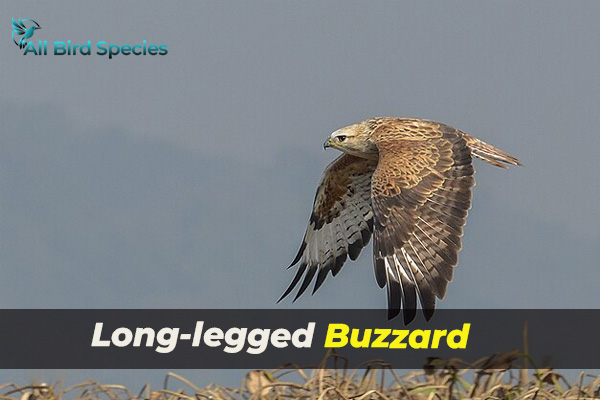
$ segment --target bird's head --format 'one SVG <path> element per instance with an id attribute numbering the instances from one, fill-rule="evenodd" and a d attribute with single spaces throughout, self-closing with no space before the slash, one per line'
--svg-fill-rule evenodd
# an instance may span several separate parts
<path id="1" fill-rule="evenodd" d="M 37 26 L 32 26 L 32 27 L 34 31 L 38 29 L 41 29 L 41 27 Z"/>
<path id="2" fill-rule="evenodd" d="M 325 149 L 331 147 L 349 154 L 364 158 L 376 158 L 378 154 L 378 151 L 375 143 L 370 140 L 370 130 L 368 125 L 364 123 L 359 123 L 342 128 L 335 131 L 330 136 L 325 142 L 323 146 Z"/>

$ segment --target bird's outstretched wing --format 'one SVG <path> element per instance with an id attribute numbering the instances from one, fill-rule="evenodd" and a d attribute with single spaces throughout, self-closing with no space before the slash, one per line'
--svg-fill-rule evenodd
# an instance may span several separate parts
<path id="1" fill-rule="evenodd" d="M 279 300 L 285 298 L 299 282 L 305 273 L 304 279 L 294 300 L 304 293 L 317 273 L 317 277 L 313 293 L 319 288 L 330 271 L 335 276 L 341 269 L 348 256 L 353 260 L 357 258 L 363 247 L 367 245 L 371 235 L 373 215 L 371 205 L 371 178 L 377 164 L 377 160 L 370 160 L 344 154 L 332 162 L 326 169 L 317 191 L 310 220 L 300 248 L 290 267 L 299 263 L 296 275 L 291 283 Z"/>
<path id="2" fill-rule="evenodd" d="M 26 30 L 26 28 L 22 20 L 20 20 L 17 22 L 13 17 L 12 21 L 12 25 L 14 33 L 18 35 L 22 35 L 25 34 Z"/>
<path id="3" fill-rule="evenodd" d="M 444 298 L 447 284 L 451 281 L 461 245 L 461 239 L 471 199 L 471 188 L 474 184 L 471 152 L 461 132 L 442 124 L 418 120 L 393 120 L 378 127 L 371 136 L 379 148 L 379 163 L 372 180 L 372 200 L 374 216 L 374 259 L 376 278 L 380 287 L 387 286 L 388 300 L 388 318 L 394 318 L 403 307 L 404 322 L 409 323 L 415 317 L 418 296 L 426 319 L 431 319 L 435 306 L 435 298 Z"/>

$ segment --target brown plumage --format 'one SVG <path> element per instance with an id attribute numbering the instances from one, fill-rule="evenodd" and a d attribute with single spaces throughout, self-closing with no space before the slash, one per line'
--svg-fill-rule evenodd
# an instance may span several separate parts
<path id="1" fill-rule="evenodd" d="M 436 298 L 443 299 L 458 260 L 463 230 L 471 203 L 471 188 L 474 184 L 472 155 L 504 169 L 509 165 L 521 165 L 517 159 L 498 149 L 445 124 L 425 120 L 387 117 L 370 119 L 341 129 L 333 133 L 324 146 L 337 148 L 345 153 L 327 167 L 316 195 L 310 221 L 298 254 L 290 266 L 298 264 L 296 275 L 280 300 L 287 296 L 304 276 L 295 301 L 307 288 L 317 274 L 313 293 L 319 288 L 330 271 L 335 277 L 347 258 L 355 259 L 374 233 L 373 253 L 376 279 L 380 287 L 387 287 L 388 299 L 388 317 L 393 318 L 404 308 L 404 320 L 407 324 L 415 318 L 418 296 L 426 319 L 430 319 L 433 314 Z"/>

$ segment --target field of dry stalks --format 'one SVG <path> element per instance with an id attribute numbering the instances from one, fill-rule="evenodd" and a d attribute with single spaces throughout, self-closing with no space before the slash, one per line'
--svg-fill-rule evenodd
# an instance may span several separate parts
<path id="1" fill-rule="evenodd" d="M 446 362 L 438 360 L 429 361 L 438 368 L 426 368 L 420 371 L 398 373 L 383 363 L 374 361 L 354 370 L 348 369 L 345 358 L 333 354 L 327 357 L 317 369 L 305 369 L 294 366 L 268 371 L 257 370 L 248 372 L 240 387 L 232 388 L 211 384 L 205 387 L 200 387 L 184 377 L 171 373 L 166 376 L 163 387 L 153 388 L 147 385 L 137 391 L 121 386 L 88 381 L 64 389 L 60 383 L 20 387 L 10 383 L 0 385 L 0 400 L 11 400 L 106 399 L 193 400 L 210 399 L 214 400 L 249 399 L 312 399 L 316 400 L 345 399 L 361 400 L 374 399 L 450 400 L 457 399 L 508 399 L 512 400 L 529 399 L 571 399 L 575 400 L 600 399 L 600 377 L 582 373 L 571 383 L 563 376 L 551 370 L 523 369 L 510 369 L 510 363 L 521 356 L 515 353 L 507 353 L 498 357 L 486 359 L 467 369 L 459 359 Z"/>

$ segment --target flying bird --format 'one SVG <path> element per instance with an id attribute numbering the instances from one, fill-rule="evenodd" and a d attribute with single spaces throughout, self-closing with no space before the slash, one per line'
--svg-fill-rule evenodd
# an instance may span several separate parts
<path id="1" fill-rule="evenodd" d="M 473 156 L 501 168 L 522 165 L 516 158 L 453 127 L 434 121 L 408 118 L 380 117 L 342 128 L 332 133 L 324 144 L 324 148 L 333 148 L 344 152 L 326 168 L 316 194 L 308 226 L 299 250 L 290 267 L 298 265 L 296 275 L 279 301 L 286 297 L 303 279 L 294 301 L 303 294 L 316 276 L 313 293 L 320 288 L 328 274 L 337 276 L 348 257 L 354 261 L 374 235 L 373 258 L 376 280 L 380 288 L 387 287 L 388 319 L 395 318 L 403 308 L 404 323 L 408 324 L 416 315 L 418 297 L 424 317 L 428 320 L 433 316 L 436 298 L 443 299 L 457 265 L 464 225 L 471 205 L 471 189 L 474 184 Z"/>
<path id="2" fill-rule="evenodd" d="M 33 35 L 36 29 L 41 29 L 41 27 L 34 21 L 30 19 L 19 19 L 17 23 L 13 17 L 12 21 L 12 25 L 13 29 L 12 36 L 14 43 L 18 45 L 20 49 L 24 48 L 27 44 L 27 39 L 30 39 Z M 25 26 L 24 21 L 30 21 L 35 24 L 28 28 Z M 21 36 L 18 42 L 14 36 Z"/>

